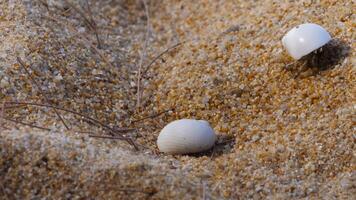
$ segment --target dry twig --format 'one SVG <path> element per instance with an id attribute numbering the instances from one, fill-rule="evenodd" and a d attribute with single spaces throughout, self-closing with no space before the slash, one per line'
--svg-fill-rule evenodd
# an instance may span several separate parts
<path id="1" fill-rule="evenodd" d="M 115 139 L 126 140 L 127 138 L 120 136 L 111 136 L 97 135 L 93 134 L 90 132 L 81 132 L 84 133 L 89 133 L 89 137 L 100 138 L 111 139 Z"/>
<path id="2" fill-rule="evenodd" d="M 153 64 L 160 58 L 165 54 L 176 48 L 186 42 L 187 41 L 182 41 L 184 42 L 179 42 L 176 44 L 166 49 L 156 56 L 147 66 L 143 73 L 143 77 L 144 76 Z"/>
<path id="3" fill-rule="evenodd" d="M 123 128 L 117 129 L 111 128 L 111 127 L 96 119 L 90 117 L 78 112 L 64 108 L 56 106 L 43 104 L 39 103 L 25 102 L 23 102 L 7 101 L 6 103 L 10 104 L 25 105 L 29 105 L 42 107 L 46 107 L 60 110 L 74 114 L 87 119 L 100 126 L 107 129 L 113 133 L 123 132 L 127 132 L 135 130 L 136 129 L 128 128 Z M 7 108 L 6 106 L 5 108 Z"/>
<path id="4" fill-rule="evenodd" d="M 87 8 L 88 12 L 91 22 L 93 30 L 97 40 L 98 45 L 97 45 L 100 50 L 102 46 L 101 43 L 101 42 L 98 31 L 98 27 L 93 17 L 93 16 L 90 5 L 88 1 L 89 0 L 86 0 Z"/>
<path id="5" fill-rule="evenodd" d="M 42 107 L 46 107 L 60 110 L 74 114 L 84 118 L 92 122 L 96 125 L 106 129 L 112 134 L 116 136 L 116 139 L 119 139 L 119 137 L 123 140 L 127 141 L 130 145 L 134 146 L 135 150 L 139 150 L 138 146 L 137 145 L 133 140 L 133 139 L 128 137 L 122 136 L 117 136 L 117 135 L 120 132 L 127 132 L 135 130 L 136 129 L 126 128 L 119 128 L 121 129 L 113 128 L 96 119 L 90 117 L 78 112 L 71 110 L 63 108 L 56 106 L 43 104 L 39 103 L 23 102 L 7 101 L 6 103 L 10 104 L 25 105 L 29 105 Z"/>
<path id="6" fill-rule="evenodd" d="M 117 137 L 112 136 L 108 136 L 94 135 L 89 135 L 89 137 L 99 138 L 110 139 L 118 139 L 127 141 L 130 145 L 132 145 L 135 149 L 136 150 L 138 151 L 139 149 L 137 145 L 133 140 L 134 139 L 126 137 L 120 136 L 115 136 Z"/>
<path id="7" fill-rule="evenodd" d="M 19 124 L 27 126 L 34 128 L 40 129 L 43 130 L 50 131 L 51 129 L 35 125 L 28 123 L 27 123 L 20 121 L 4 117 L 2 118 L 5 119 L 5 120 L 13 122 Z"/>
<path id="8" fill-rule="evenodd" d="M 205 181 L 202 181 L 202 191 L 203 189 L 202 194 L 202 199 L 205 200 L 207 199 L 207 195 L 206 194 L 207 190 Z"/>
<path id="9" fill-rule="evenodd" d="M 137 101 L 136 108 L 139 109 L 141 105 L 141 95 L 142 97 L 141 88 L 141 84 L 142 68 L 145 56 L 147 55 L 147 48 L 149 39 L 150 29 L 150 20 L 148 6 L 146 0 L 143 0 L 144 7 L 145 9 L 145 13 L 147 20 L 147 28 L 144 44 L 143 51 L 140 56 L 138 72 L 137 83 Z"/>
<path id="10" fill-rule="evenodd" d="M 87 25 L 87 27 L 93 31 L 95 35 L 97 40 L 99 50 L 101 47 L 101 43 L 98 31 L 97 25 L 92 16 L 92 12 L 89 4 L 87 0 L 86 1 L 88 12 L 90 16 L 90 18 L 87 17 L 83 11 L 75 6 L 74 4 L 67 0 L 64 0 L 66 3 L 67 4 L 77 12 L 84 20 Z"/>
<path id="11" fill-rule="evenodd" d="M 24 62 L 22 61 L 20 57 L 17 57 L 17 60 L 21 67 L 25 70 L 26 74 L 30 77 L 31 80 L 36 86 L 47 102 L 49 105 L 50 103 L 49 99 L 41 89 L 41 88 L 38 82 L 34 79 L 30 73 L 26 68 L 26 66 Z M 53 108 L 54 111 L 63 124 L 66 128 L 67 130 L 71 130 L 70 129 L 67 125 L 64 120 L 55 108 Z"/>
<path id="12" fill-rule="evenodd" d="M 49 6 L 47 2 L 48 1 L 43 0 L 39 0 L 41 4 L 43 4 L 46 8 L 49 12 Z"/>
<path id="13" fill-rule="evenodd" d="M 151 119 L 159 116 L 168 112 L 172 110 L 173 109 L 167 109 L 169 110 L 165 110 L 161 112 L 155 114 L 145 117 L 135 120 L 132 121 L 132 123 L 136 123 L 142 121 L 146 119 Z"/>
<path id="14" fill-rule="evenodd" d="M 2 132 L 3 128 L 3 121 L 5 109 L 5 102 L 3 102 L 1 107 L 0 116 L 0 134 Z"/>

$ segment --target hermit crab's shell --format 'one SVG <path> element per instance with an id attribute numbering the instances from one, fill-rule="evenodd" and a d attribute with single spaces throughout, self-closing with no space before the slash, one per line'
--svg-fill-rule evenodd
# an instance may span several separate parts
<path id="1" fill-rule="evenodd" d="M 297 60 L 306 55 L 318 49 L 323 46 L 331 40 L 330 34 L 322 27 L 316 24 L 306 23 L 295 27 L 288 32 L 282 39 L 282 43 L 292 57 Z"/>
<path id="2" fill-rule="evenodd" d="M 213 129 L 210 126 L 208 122 L 203 120 L 185 119 L 180 119 L 182 120 L 177 120 L 170 123 L 163 128 L 160 133 L 157 140 L 157 144 L 160 151 L 165 153 L 172 154 L 185 154 L 201 152 L 210 149 L 214 144 L 216 140 L 216 136 Z"/>

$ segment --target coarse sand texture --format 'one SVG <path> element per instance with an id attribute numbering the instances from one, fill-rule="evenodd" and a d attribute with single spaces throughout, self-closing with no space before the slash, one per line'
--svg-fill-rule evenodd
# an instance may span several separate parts
<path id="1" fill-rule="evenodd" d="M 299 1 L 185 0 L 77 0 L 0 0 L 0 199 L 356 199 L 355 132 L 356 111 L 355 56 L 356 1 L 344 0 Z M 171 155 L 159 152 L 156 139 L 163 127 L 177 119 L 207 120 L 217 136 L 215 146 L 208 151 L 187 155 Z M 332 38 L 325 51 L 308 62 L 294 61 L 282 44 L 282 37 L 292 28 L 305 23 L 315 23 L 325 28 Z"/>

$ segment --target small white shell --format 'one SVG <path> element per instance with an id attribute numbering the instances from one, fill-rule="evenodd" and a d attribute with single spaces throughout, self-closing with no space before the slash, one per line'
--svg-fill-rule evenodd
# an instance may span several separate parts
<path id="1" fill-rule="evenodd" d="M 295 27 L 288 32 L 282 39 L 282 43 L 292 57 L 297 60 L 306 55 L 318 49 L 323 46 L 331 40 L 330 34 L 322 27 L 316 24 L 306 23 Z"/>
<path id="2" fill-rule="evenodd" d="M 182 120 L 177 120 L 170 123 L 163 128 L 160 133 L 157 140 L 157 144 L 160 151 L 171 154 L 180 154 L 195 153 L 204 151 L 210 149 L 214 145 L 216 138 L 214 131 L 210 126 L 209 122 L 202 120 L 184 119 L 180 119 Z"/>

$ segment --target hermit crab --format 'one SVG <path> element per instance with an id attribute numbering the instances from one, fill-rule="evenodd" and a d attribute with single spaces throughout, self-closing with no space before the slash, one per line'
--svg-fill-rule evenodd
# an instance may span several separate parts
<path id="1" fill-rule="evenodd" d="M 304 70 L 311 67 L 314 71 L 323 70 L 328 68 L 335 63 L 335 58 L 337 58 L 337 44 L 333 40 L 331 36 L 326 29 L 319 25 L 311 23 L 306 23 L 297 26 L 293 28 L 286 33 L 282 39 L 282 44 L 292 58 L 296 61 L 286 66 L 289 67 L 298 63 L 302 65 Z"/>

